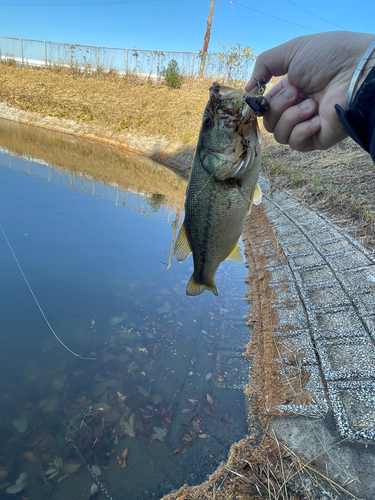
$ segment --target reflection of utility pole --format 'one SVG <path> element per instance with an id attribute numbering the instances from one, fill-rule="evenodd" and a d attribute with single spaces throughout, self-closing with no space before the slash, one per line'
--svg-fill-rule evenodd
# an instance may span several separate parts
<path id="1" fill-rule="evenodd" d="M 170 269 L 173 255 L 174 242 L 175 242 L 177 228 L 180 214 L 180 210 L 177 210 L 176 217 L 173 223 L 172 224 L 173 232 L 172 236 L 172 240 L 170 248 L 169 259 L 167 266 L 166 265 L 167 269 Z"/>
<path id="2" fill-rule="evenodd" d="M 212 21 L 213 17 L 214 10 L 215 0 L 211 0 L 209 15 L 207 23 L 206 34 L 205 32 L 204 42 L 201 60 L 200 68 L 199 73 L 199 78 L 203 77 L 204 70 L 206 59 L 209 42 L 210 38 Z"/>

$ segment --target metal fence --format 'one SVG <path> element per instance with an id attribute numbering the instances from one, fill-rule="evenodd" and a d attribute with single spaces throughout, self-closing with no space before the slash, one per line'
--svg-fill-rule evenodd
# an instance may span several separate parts
<path id="1" fill-rule="evenodd" d="M 48 69 L 57 65 L 84 70 L 96 71 L 101 70 L 108 71 L 112 70 L 122 74 L 133 74 L 146 76 L 155 79 L 160 79 L 164 69 L 168 68 L 168 63 L 173 60 L 177 62 L 180 71 L 183 76 L 198 76 L 201 63 L 201 53 L 169 51 L 143 50 L 122 48 L 112 48 L 88 46 L 5 37 L 0 37 L 0 61 L 3 62 L 11 60 L 23 67 L 30 66 Z M 243 59 L 240 64 L 230 66 L 224 54 L 208 53 L 206 57 L 204 68 L 203 77 L 223 77 L 228 80 L 246 80 L 251 72 L 252 59 Z"/>

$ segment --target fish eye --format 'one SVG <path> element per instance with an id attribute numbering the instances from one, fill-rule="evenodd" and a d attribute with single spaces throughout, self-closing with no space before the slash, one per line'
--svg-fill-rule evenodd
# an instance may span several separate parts
<path id="1" fill-rule="evenodd" d="M 204 125 L 209 126 L 212 124 L 211 116 L 207 114 L 207 115 L 204 116 L 203 121 Z"/>
<path id="2" fill-rule="evenodd" d="M 228 178 L 226 182 L 231 186 L 234 186 L 236 182 L 237 181 L 233 178 Z"/>

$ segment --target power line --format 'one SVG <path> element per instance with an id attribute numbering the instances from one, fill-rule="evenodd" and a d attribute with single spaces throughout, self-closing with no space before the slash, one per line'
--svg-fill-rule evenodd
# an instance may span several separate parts
<path id="1" fill-rule="evenodd" d="M 297 4 L 291 0 L 286 0 L 290 3 L 294 5 L 312 15 L 328 23 L 341 29 L 345 30 L 347 29 L 330 21 L 322 17 Z"/>
<path id="2" fill-rule="evenodd" d="M 103 1 L 84 3 L 77 3 L 55 4 L 54 3 L 44 4 L 23 3 L 21 4 L 16 3 L 8 4 L 0 4 L 0 7 L 54 7 L 52 8 L 59 7 L 74 7 L 97 6 L 121 5 L 130 4 L 137 4 L 153 2 L 159 2 L 164 0 L 127 0 L 123 1 L 117 1 L 101 2 Z"/>
<path id="3" fill-rule="evenodd" d="M 307 29 L 316 33 L 320 32 L 316 30 L 299 24 L 291 22 L 273 15 L 263 12 L 240 3 L 233 0 L 230 0 L 230 3 L 239 5 L 243 7 L 256 12 L 264 15 L 278 20 L 292 25 Z"/>

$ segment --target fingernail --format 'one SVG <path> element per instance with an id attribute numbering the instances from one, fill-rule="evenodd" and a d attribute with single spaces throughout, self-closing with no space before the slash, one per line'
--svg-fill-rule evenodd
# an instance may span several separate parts
<path id="1" fill-rule="evenodd" d="M 311 102 L 306 100 L 304 101 L 299 105 L 302 110 L 307 110 L 311 109 Z"/>
<path id="2" fill-rule="evenodd" d="M 317 116 L 315 116 L 309 121 L 313 124 L 315 124 L 319 122 L 319 117 Z"/>
<path id="3" fill-rule="evenodd" d="M 286 97 L 287 99 L 291 99 L 295 97 L 295 94 L 289 89 L 287 88 L 282 91 L 282 95 Z"/>

